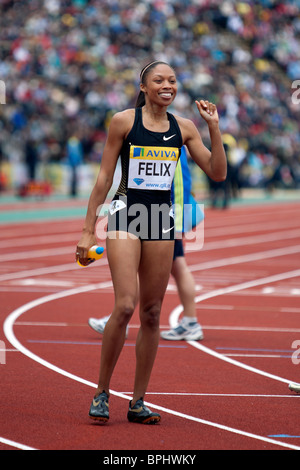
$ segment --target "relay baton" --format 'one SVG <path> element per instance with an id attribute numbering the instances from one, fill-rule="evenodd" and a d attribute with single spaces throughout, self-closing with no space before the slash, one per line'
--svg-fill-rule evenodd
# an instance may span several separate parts
<path id="1" fill-rule="evenodd" d="M 95 245 L 91 247 L 88 252 L 88 264 L 86 265 L 81 264 L 79 260 L 80 259 L 77 259 L 77 263 L 81 266 L 83 267 L 87 266 L 93 262 L 102 258 L 104 252 L 104 248 L 96 245 Z"/>

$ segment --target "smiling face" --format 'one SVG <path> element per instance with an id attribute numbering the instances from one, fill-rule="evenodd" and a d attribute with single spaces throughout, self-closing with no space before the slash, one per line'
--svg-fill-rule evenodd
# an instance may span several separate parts
<path id="1" fill-rule="evenodd" d="M 145 71 L 145 73 L 142 77 L 142 82 L 140 86 L 142 92 L 144 92 L 146 100 L 149 100 L 154 103 L 161 106 L 167 106 L 171 104 L 175 97 L 177 93 L 177 87 L 176 76 L 174 71 L 168 64 L 159 63 Z"/>

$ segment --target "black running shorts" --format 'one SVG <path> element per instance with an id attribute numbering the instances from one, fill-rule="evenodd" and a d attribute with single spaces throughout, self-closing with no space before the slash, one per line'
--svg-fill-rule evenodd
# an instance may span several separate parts
<path id="1" fill-rule="evenodd" d="M 118 232 L 122 231 L 133 235 L 141 240 L 174 240 L 175 236 L 174 221 L 174 212 L 172 206 L 164 202 L 155 203 L 144 200 L 139 200 L 129 194 L 125 196 L 116 195 L 110 205 L 108 213 L 108 223 L 107 227 L 108 237 L 113 237 L 113 232 Z"/>

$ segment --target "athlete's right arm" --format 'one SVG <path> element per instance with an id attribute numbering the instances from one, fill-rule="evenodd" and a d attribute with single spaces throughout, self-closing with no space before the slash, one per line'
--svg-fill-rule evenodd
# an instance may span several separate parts
<path id="1" fill-rule="evenodd" d="M 118 158 L 125 138 L 132 126 L 132 110 L 128 110 L 117 113 L 112 117 L 108 132 L 107 139 L 105 144 L 101 161 L 100 170 L 95 184 L 90 196 L 88 204 L 87 212 L 81 238 L 77 246 L 77 250 L 80 254 L 80 258 L 86 258 L 89 247 L 93 245 L 97 244 L 95 233 L 95 226 L 98 216 L 99 207 L 104 203 L 108 192 L 111 187 Z"/>

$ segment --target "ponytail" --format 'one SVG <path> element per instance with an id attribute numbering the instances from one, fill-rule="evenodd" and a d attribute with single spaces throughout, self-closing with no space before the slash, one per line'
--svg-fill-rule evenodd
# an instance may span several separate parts
<path id="1" fill-rule="evenodd" d="M 145 104 L 145 96 L 144 92 L 140 90 L 139 94 L 136 101 L 135 108 L 139 108 L 144 106 Z"/>

